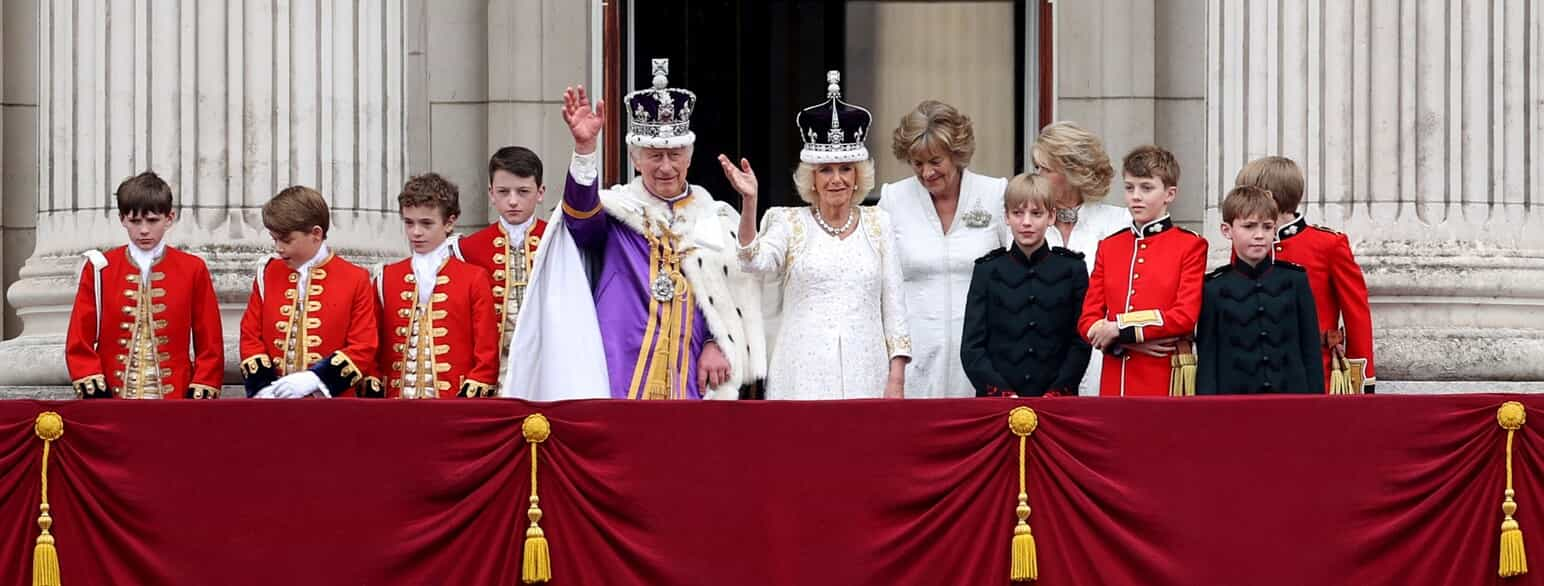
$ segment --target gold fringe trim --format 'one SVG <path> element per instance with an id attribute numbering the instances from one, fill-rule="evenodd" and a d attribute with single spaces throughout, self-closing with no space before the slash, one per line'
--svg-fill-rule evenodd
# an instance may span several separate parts
<path id="1" fill-rule="evenodd" d="M 550 581 L 552 576 L 550 550 L 548 542 L 539 524 L 542 517 L 537 488 L 538 446 L 550 436 L 550 422 L 540 413 L 527 416 L 522 425 L 522 433 L 531 450 L 531 493 L 528 514 L 530 525 L 526 533 L 521 579 L 524 584 L 544 583 Z"/>
<path id="2" fill-rule="evenodd" d="M 35 424 L 35 434 L 44 441 L 41 469 L 41 494 L 40 515 L 38 522 L 40 533 L 35 546 L 33 560 L 33 586 L 60 586 L 60 570 L 55 540 L 50 531 L 52 522 L 48 500 L 48 462 L 52 443 L 63 435 L 64 423 L 58 413 L 49 411 L 38 415 Z"/>
<path id="3" fill-rule="evenodd" d="M 1178 397 L 1195 395 L 1195 384 L 1197 368 L 1197 356 L 1191 352 L 1184 354 L 1175 354 L 1171 356 L 1171 372 L 1170 395 Z"/>
<path id="4" fill-rule="evenodd" d="M 1520 576 L 1528 572 L 1523 536 L 1519 524 L 1514 517 L 1517 507 L 1513 482 L 1512 452 L 1515 432 L 1526 422 L 1526 410 L 1521 403 L 1514 401 L 1507 401 L 1499 409 L 1497 415 L 1498 424 L 1507 431 L 1506 448 L 1506 486 L 1502 508 L 1504 517 L 1501 528 L 1500 545 L 1499 576 L 1505 578 Z"/>
<path id="5" fill-rule="evenodd" d="M 1038 579 L 1038 566 L 1035 541 L 1030 527 L 1027 521 L 1031 511 L 1027 501 L 1026 472 L 1025 454 L 1028 436 L 1033 433 L 1038 426 L 1038 417 L 1032 409 L 1021 406 L 1013 409 L 1009 415 L 1009 430 L 1019 438 L 1018 446 L 1019 488 L 1015 512 L 1018 520 L 1015 528 L 1011 546 L 1011 561 L 1010 580 L 1015 581 L 1031 581 Z"/>

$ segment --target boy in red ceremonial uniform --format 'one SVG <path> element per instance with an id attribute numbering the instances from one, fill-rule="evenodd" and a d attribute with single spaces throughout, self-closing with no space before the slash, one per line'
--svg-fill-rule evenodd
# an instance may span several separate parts
<path id="1" fill-rule="evenodd" d="M 131 242 L 103 253 L 94 250 L 84 253 L 88 260 L 82 272 L 66 336 L 66 361 L 75 391 L 80 398 L 173 399 L 211 399 L 219 396 L 223 375 L 223 343 L 218 305 L 208 268 L 201 258 L 167 246 L 162 239 L 176 219 L 171 188 L 153 172 L 146 172 L 122 182 L 115 193 L 121 221 Z"/>
<path id="2" fill-rule="evenodd" d="M 1326 387 L 1333 394 L 1373 393 L 1375 388 L 1371 313 L 1365 278 L 1353 255 L 1346 235 L 1321 226 L 1309 225 L 1298 209 L 1303 196 L 1304 178 L 1299 168 L 1290 158 L 1271 156 L 1249 162 L 1237 175 L 1236 185 L 1253 185 L 1270 191 L 1277 201 L 1281 214 L 1277 223 L 1276 258 L 1302 266 L 1306 269 L 1318 316 Z"/>
<path id="3" fill-rule="evenodd" d="M 1099 245 L 1078 327 L 1092 347 L 1112 356 L 1103 362 L 1100 396 L 1159 396 L 1188 393 L 1184 373 L 1193 377 L 1195 359 L 1191 341 L 1200 311 L 1207 247 L 1204 237 L 1174 225 L 1167 210 L 1176 196 L 1180 168 L 1171 152 L 1149 144 L 1133 150 L 1124 160 L 1124 189 L 1134 224 L 1104 239 Z"/>
<path id="4" fill-rule="evenodd" d="M 413 253 L 411 257 L 385 266 L 377 284 L 381 297 L 381 349 L 379 361 L 386 381 L 371 380 L 372 393 L 392 398 L 428 399 L 453 396 L 467 398 L 493 397 L 498 369 L 498 324 L 493 320 L 494 300 L 485 270 L 456 258 L 448 240 L 460 211 L 458 188 L 438 174 L 430 173 L 409 179 L 398 198 L 400 212 Z"/>
<path id="5" fill-rule="evenodd" d="M 274 241 L 276 254 L 265 260 L 258 273 L 242 320 L 240 337 L 241 367 L 248 396 L 271 398 L 336 397 L 359 389 L 366 375 L 373 371 L 378 339 L 375 302 L 368 272 L 332 253 L 324 242 L 330 223 L 328 206 L 319 192 L 303 186 L 292 186 L 275 195 L 262 209 L 264 224 Z"/>
<path id="6" fill-rule="evenodd" d="M 486 270 L 490 282 L 497 328 L 498 384 L 502 383 L 507 365 L 507 353 L 538 245 L 545 231 L 546 221 L 534 217 L 535 208 L 544 200 L 543 164 L 535 153 L 525 147 L 509 146 L 498 150 L 489 160 L 489 200 L 499 216 L 495 223 L 469 236 L 459 239 L 456 245 L 464 261 Z"/>

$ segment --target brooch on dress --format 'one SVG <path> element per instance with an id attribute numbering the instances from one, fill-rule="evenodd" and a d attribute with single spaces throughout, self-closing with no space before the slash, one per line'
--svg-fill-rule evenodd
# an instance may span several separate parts
<path id="1" fill-rule="evenodd" d="M 990 224 L 992 217 L 990 213 L 982 209 L 979 206 L 965 213 L 963 218 L 967 226 L 974 228 L 981 228 L 986 227 Z"/>

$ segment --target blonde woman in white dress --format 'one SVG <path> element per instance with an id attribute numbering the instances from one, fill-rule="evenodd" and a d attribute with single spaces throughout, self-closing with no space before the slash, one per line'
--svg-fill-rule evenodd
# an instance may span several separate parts
<path id="1" fill-rule="evenodd" d="M 754 212 L 742 214 L 739 235 L 741 265 L 745 270 L 770 275 L 780 283 L 783 317 L 771 350 L 767 379 L 767 399 L 800 399 L 904 398 L 905 366 L 912 353 L 900 276 L 888 214 L 879 208 L 858 206 L 874 185 L 874 167 L 863 142 L 872 118 L 868 110 L 840 101 L 839 73 L 828 72 L 828 101 L 801 111 L 797 119 L 804 145 L 793 181 L 808 207 L 769 208 L 759 235 Z M 721 155 L 721 166 L 742 198 L 742 210 L 756 210 L 757 182 L 748 162 L 742 159 L 738 168 Z"/>
<path id="2" fill-rule="evenodd" d="M 1126 208 L 1104 203 L 1114 174 L 1114 169 L 1099 137 L 1074 123 L 1063 121 L 1046 126 L 1037 138 L 1032 152 L 1036 171 L 1050 181 L 1055 218 L 1054 229 L 1047 231 L 1046 240 L 1049 245 L 1066 248 L 1083 254 L 1087 270 L 1091 275 L 1098 244 L 1112 233 L 1132 227 L 1132 217 Z M 1087 370 L 1078 388 L 1079 396 L 1098 396 L 1103 354 L 1096 351 L 1091 355 Z"/>
<path id="3" fill-rule="evenodd" d="M 903 117 L 893 134 L 892 154 L 912 167 L 913 176 L 883 186 L 878 206 L 889 213 L 894 224 L 913 343 L 913 359 L 907 366 L 908 396 L 913 398 L 974 397 L 976 393 L 961 364 L 961 341 L 966 300 L 976 260 L 991 251 L 1001 249 L 1008 240 L 1002 212 L 1006 179 L 976 174 L 968 169 L 976 147 L 971 119 L 946 103 L 927 99 Z"/>

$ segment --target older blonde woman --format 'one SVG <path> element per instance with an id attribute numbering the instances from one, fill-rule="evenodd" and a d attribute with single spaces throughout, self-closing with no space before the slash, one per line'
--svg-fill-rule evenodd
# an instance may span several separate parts
<path id="1" fill-rule="evenodd" d="M 1099 137 L 1074 123 L 1063 121 L 1046 126 L 1037 138 L 1032 153 L 1037 171 L 1049 180 L 1055 216 L 1054 229 L 1048 231 L 1046 238 L 1050 245 L 1069 249 L 1083 254 L 1087 271 L 1091 274 L 1099 242 L 1114 233 L 1132 226 L 1132 216 L 1126 208 L 1103 203 L 1113 177 L 1114 169 Z M 1103 356 L 1096 352 L 1090 358 L 1087 370 L 1078 390 L 1080 395 L 1098 396 Z"/>
<path id="2" fill-rule="evenodd" d="M 889 212 L 894 222 L 913 339 L 913 360 L 907 368 L 908 395 L 912 397 L 970 397 L 976 394 L 959 359 L 966 299 L 976 258 L 1004 246 L 1007 240 L 1001 212 L 1006 179 L 979 175 L 967 169 L 976 150 L 971 119 L 948 104 L 928 99 L 904 116 L 893 134 L 892 154 L 910 165 L 914 175 L 882 187 L 879 207 Z"/>
<path id="3" fill-rule="evenodd" d="M 883 210 L 858 205 L 874 186 L 874 166 L 862 141 L 872 120 L 868 110 L 840 101 L 839 74 L 829 72 L 828 101 L 801 111 L 797 120 L 804 146 L 794 180 L 800 196 L 810 207 L 775 207 L 766 212 L 766 224 L 758 235 L 755 214 L 742 214 L 738 236 L 743 270 L 777 276 L 781 283 L 783 314 L 768 366 L 767 398 L 776 399 L 902 398 L 910 349 L 905 303 L 888 215 Z M 756 210 L 756 178 L 743 158 L 738 169 L 721 155 L 720 164 L 742 198 L 744 210 Z"/>

